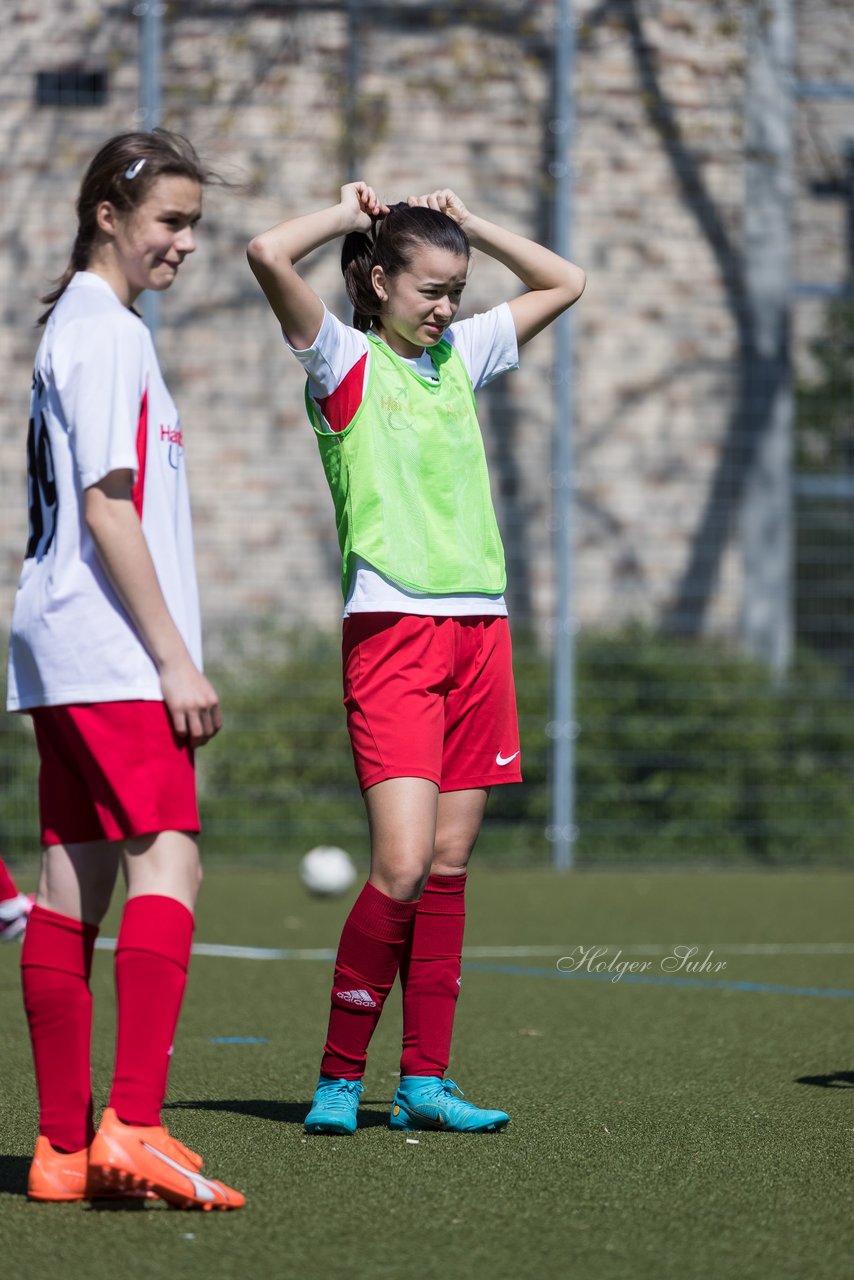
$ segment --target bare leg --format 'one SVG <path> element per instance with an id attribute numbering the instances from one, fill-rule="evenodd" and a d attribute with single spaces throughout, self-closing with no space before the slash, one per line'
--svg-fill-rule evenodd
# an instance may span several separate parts
<path id="1" fill-rule="evenodd" d="M 193 835 L 183 832 L 165 831 L 153 835 L 138 837 L 127 841 L 123 854 L 122 863 L 129 899 L 149 895 L 157 895 L 175 899 L 192 912 L 201 886 L 202 874 L 197 841 Z"/>
<path id="2" fill-rule="evenodd" d="M 474 789 L 441 793 L 438 799 L 438 813 L 431 873 L 444 876 L 459 875 L 465 872 L 480 831 L 489 794 L 489 788 Z"/>
<path id="3" fill-rule="evenodd" d="M 192 911 L 198 895 L 202 876 L 197 843 L 193 836 L 183 832 L 168 831 L 128 840 L 123 848 L 120 842 L 99 841 L 50 846 L 44 849 L 36 905 L 89 924 L 99 924 L 109 906 L 120 862 L 125 876 L 129 898 L 152 894 L 174 898 Z"/>
<path id="4" fill-rule="evenodd" d="M 413 901 L 419 897 L 432 862 L 440 797 L 437 785 L 423 778 L 407 777 L 389 779 L 373 786 L 365 794 L 371 841 L 371 869 L 369 881 L 384 894 L 399 901 Z"/>
<path id="5" fill-rule="evenodd" d="M 47 846 L 43 851 L 41 872 L 36 901 L 36 905 L 87 924 L 99 925 L 110 903 L 117 875 L 121 847 L 119 843 L 102 840 L 62 845 Z"/>

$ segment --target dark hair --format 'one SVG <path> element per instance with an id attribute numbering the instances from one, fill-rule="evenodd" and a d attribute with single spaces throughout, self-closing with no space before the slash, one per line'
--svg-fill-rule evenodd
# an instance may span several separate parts
<path id="1" fill-rule="evenodd" d="M 465 231 L 449 216 L 434 209 L 399 203 L 390 206 L 388 214 L 375 218 L 369 232 L 349 232 L 342 245 L 341 265 L 347 291 L 354 308 L 353 326 L 364 332 L 369 331 L 380 318 L 380 302 L 371 279 L 373 266 L 380 266 L 390 279 L 409 267 L 412 251 L 422 245 L 431 245 L 470 259 L 471 247 Z"/>
<path id="2" fill-rule="evenodd" d="M 110 138 L 94 156 L 83 178 L 76 206 L 78 221 L 77 233 L 68 266 L 52 290 L 39 300 L 49 306 L 37 321 L 41 326 L 45 323 L 76 272 L 88 268 L 97 229 L 96 210 L 103 201 L 109 201 L 118 210 L 127 213 L 143 204 L 156 180 L 163 175 L 185 176 L 203 185 L 216 176 L 205 170 L 191 143 L 181 135 L 162 129 L 149 132 L 128 132 Z"/>

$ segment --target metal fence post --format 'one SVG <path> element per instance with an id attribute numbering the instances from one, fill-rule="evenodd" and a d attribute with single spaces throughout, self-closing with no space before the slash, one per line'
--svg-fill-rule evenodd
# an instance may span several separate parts
<path id="1" fill-rule="evenodd" d="M 140 126 L 143 131 L 151 131 L 160 125 L 162 114 L 161 91 L 162 34 L 162 17 L 166 5 L 153 0 L 135 5 L 133 13 L 140 21 L 139 60 L 139 110 Z M 140 297 L 139 303 L 143 318 L 154 340 L 156 334 L 159 316 L 159 297 L 157 293 L 145 290 Z"/>
<path id="2" fill-rule="evenodd" d="M 577 729 L 574 718 L 575 688 L 575 626 L 573 612 L 573 501 L 574 497 L 573 416 L 573 324 L 571 312 L 564 312 L 555 323 L 552 472 L 555 570 L 555 629 L 553 637 L 552 719 L 548 727 L 552 742 L 551 812 L 549 834 L 552 844 L 552 867 L 562 871 L 570 869 L 574 861 L 575 821 L 575 740 Z M 571 0 L 558 0 L 554 74 L 554 106 L 551 127 L 555 137 L 554 158 L 551 168 L 554 184 L 553 219 L 553 247 L 562 257 L 570 256 L 573 190 L 572 155 L 574 128 L 574 93 L 575 31 Z"/>
<path id="3" fill-rule="evenodd" d="M 741 635 L 747 652 L 768 663 L 775 675 L 782 679 L 790 664 L 793 640 L 792 580 L 792 517 L 791 471 L 793 408 L 790 345 L 791 275 L 791 215 L 793 172 L 792 108 L 794 37 L 792 0 L 774 0 L 763 5 L 752 4 L 746 7 L 747 55 L 745 102 L 746 191 L 745 196 L 745 281 L 749 344 L 745 356 L 749 421 L 744 422 L 747 471 L 740 522 L 744 569 Z"/>

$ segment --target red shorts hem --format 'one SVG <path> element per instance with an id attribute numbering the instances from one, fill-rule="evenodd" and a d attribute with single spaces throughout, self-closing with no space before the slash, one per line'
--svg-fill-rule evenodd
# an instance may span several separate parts
<path id="1" fill-rule="evenodd" d="M 383 781 L 404 777 L 422 778 L 435 784 L 441 793 L 473 789 L 491 788 L 500 785 L 520 784 L 523 779 L 520 771 L 508 773 L 505 769 L 500 774 L 478 775 L 467 778 L 455 778 L 445 783 L 436 775 L 419 766 L 402 766 L 376 770 L 360 779 L 360 788 L 363 793 Z"/>
<path id="2" fill-rule="evenodd" d="M 430 771 L 419 765 L 413 765 L 409 767 L 402 765 L 376 769 L 368 773 L 357 770 L 360 788 L 363 793 L 378 783 L 396 778 L 416 778 L 423 779 L 432 783 L 441 789 L 441 779 L 436 773 Z"/>
<path id="3" fill-rule="evenodd" d="M 57 831 L 42 827 L 40 833 L 40 845 L 46 849 L 55 846 L 99 842 L 109 843 L 160 835 L 167 831 L 174 831 L 194 837 L 201 833 L 201 823 L 194 826 L 159 826 L 155 829 L 134 830 L 130 829 L 121 829 L 117 824 L 112 830 L 112 834 L 106 834 L 103 825 L 99 828 L 90 827 L 85 830 L 78 828 L 66 828 L 66 834 L 62 835 Z"/>
<path id="4" fill-rule="evenodd" d="M 501 785 L 520 784 L 523 780 L 520 772 L 509 774 L 503 769 L 500 774 L 478 775 L 468 778 L 461 779 L 457 778 L 447 784 L 440 787 L 441 792 L 448 792 L 472 789 L 490 788 Z"/>
<path id="5" fill-rule="evenodd" d="M 45 846 L 131 839 L 173 830 L 194 835 L 200 831 L 192 747 L 175 737 L 167 708 L 163 702 L 135 701 L 40 707 L 31 711 L 40 758 L 39 809 L 42 842 Z"/>

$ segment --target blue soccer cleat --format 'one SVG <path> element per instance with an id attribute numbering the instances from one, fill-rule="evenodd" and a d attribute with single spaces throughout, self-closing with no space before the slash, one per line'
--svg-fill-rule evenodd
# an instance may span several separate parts
<path id="1" fill-rule="evenodd" d="M 390 1121 L 390 1128 L 401 1130 L 430 1130 L 475 1133 L 499 1131 L 506 1127 L 510 1119 L 506 1112 L 480 1108 L 465 1100 L 459 1087 L 451 1080 L 438 1077 L 403 1076 L 393 1100 Z"/>
<path id="2" fill-rule="evenodd" d="M 363 1085 L 357 1080 L 338 1079 L 320 1075 L 312 1106 L 304 1122 L 305 1131 L 312 1134 L 353 1134 L 356 1129 L 359 1098 L 363 1091 Z"/>

